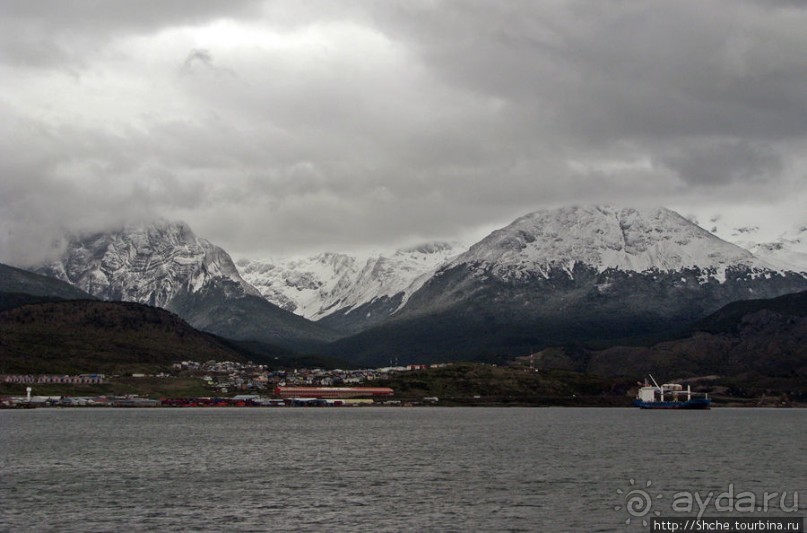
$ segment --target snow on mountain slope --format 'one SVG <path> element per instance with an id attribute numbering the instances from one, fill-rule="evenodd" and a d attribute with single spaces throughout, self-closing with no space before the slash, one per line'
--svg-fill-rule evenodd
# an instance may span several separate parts
<path id="1" fill-rule="evenodd" d="M 778 236 L 775 240 L 767 241 L 753 240 L 749 238 L 734 240 L 736 244 L 748 250 L 761 259 L 781 269 L 802 272 L 807 272 L 807 225 L 802 225 Z M 731 236 L 736 237 L 750 237 L 750 235 L 736 231 Z"/>
<path id="2" fill-rule="evenodd" d="M 742 248 L 724 241 L 668 209 L 636 209 L 605 207 L 569 207 L 541 210 L 519 218 L 507 227 L 494 231 L 463 254 L 441 266 L 389 319 L 356 335 L 341 339 L 328 346 L 331 353 L 345 354 L 364 364 L 376 364 L 397 356 L 407 362 L 426 362 L 488 357 L 494 360 L 506 354 L 525 354 L 547 346 L 622 343 L 675 334 L 728 303 L 741 300 L 771 298 L 807 289 L 807 274 L 775 269 Z"/>
<path id="3" fill-rule="evenodd" d="M 39 269 L 41 273 L 67 281 L 102 299 L 131 301 L 165 308 L 178 314 L 195 328 L 228 338 L 268 344 L 292 351 L 316 350 L 339 336 L 336 332 L 281 309 L 264 299 L 259 291 L 242 279 L 229 255 L 222 249 L 201 238 L 196 237 L 186 224 L 162 221 L 146 225 L 128 225 L 121 229 L 71 240 L 61 260 Z"/>
<path id="4" fill-rule="evenodd" d="M 745 248 L 752 252 L 755 256 L 780 269 L 785 270 L 790 270 L 798 272 L 807 272 L 807 252 L 799 251 L 797 247 L 799 243 L 794 243 L 786 238 L 775 242 L 757 243 L 752 243 L 744 245 Z"/>
<path id="5" fill-rule="evenodd" d="M 282 308 L 310 319 L 318 316 L 322 308 L 330 304 L 348 288 L 354 284 L 360 270 L 356 257 L 335 253 L 323 253 L 312 257 L 287 259 L 279 258 L 260 260 L 241 259 L 237 263 L 238 269 L 245 280 L 257 288 L 263 297 Z"/>
<path id="6" fill-rule="evenodd" d="M 266 299 L 279 306 L 312 320 L 318 320 L 336 312 L 348 312 L 382 298 L 402 295 L 402 303 L 422 285 L 439 266 L 465 249 L 456 244 L 436 242 L 400 250 L 388 255 L 378 254 L 363 258 L 344 254 L 326 253 L 306 258 L 257 260 L 241 259 L 237 264 L 244 279 L 257 288 Z"/>
<path id="7" fill-rule="evenodd" d="M 355 284 L 347 293 L 343 300 L 351 310 L 382 297 L 391 297 L 402 293 L 401 305 L 405 304 L 411 294 L 421 287 L 436 270 L 448 260 L 464 250 L 460 245 L 440 242 L 399 250 L 388 256 L 379 256 L 368 259 L 359 275 Z"/>
<path id="8" fill-rule="evenodd" d="M 128 225 L 119 230 L 71 240 L 61 260 L 39 269 L 39 272 L 68 282 L 97 297 L 109 300 L 123 300 L 164 307 L 180 292 L 196 292 L 215 279 L 230 280 L 241 294 L 259 296 L 259 292 L 242 279 L 230 257 L 225 251 L 206 240 L 196 237 L 186 224 L 161 220 L 152 224 Z"/>
<path id="9" fill-rule="evenodd" d="M 755 256 L 778 269 L 806 273 L 807 269 L 807 219 L 795 225 L 786 231 L 778 234 L 774 233 L 751 222 L 739 226 L 737 217 L 728 220 L 718 213 L 709 219 L 708 226 L 711 232 L 725 240 L 752 252 Z"/>
<path id="10" fill-rule="evenodd" d="M 747 250 L 722 240 L 674 212 L 664 208 L 639 209 L 604 206 L 587 206 L 540 210 L 519 218 L 508 226 L 492 233 L 453 261 L 449 267 L 464 264 L 482 265 L 485 271 L 504 279 L 515 279 L 536 274 L 548 277 L 551 270 L 564 269 L 571 277 L 575 264 L 581 264 L 593 267 L 600 272 L 610 269 L 640 272 L 651 270 L 676 271 L 686 268 L 698 267 L 717 280 L 725 279 L 726 267 L 741 265 L 754 269 L 766 270 L 773 267 L 760 260 Z"/>

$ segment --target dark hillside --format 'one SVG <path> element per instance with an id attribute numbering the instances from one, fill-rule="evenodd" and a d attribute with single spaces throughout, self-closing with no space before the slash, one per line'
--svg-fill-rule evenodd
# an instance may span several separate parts
<path id="1" fill-rule="evenodd" d="M 245 360 L 243 353 L 231 344 L 212 335 L 195 330 L 176 315 L 161 309 L 133 303 L 88 301 L 83 300 L 28 305 L 0 313 L 0 373 L 77 373 L 88 372 L 117 373 L 166 369 L 175 361 L 184 360 L 204 361 L 209 360 Z"/>
<path id="2" fill-rule="evenodd" d="M 8 293 L 23 294 L 54 299 L 94 299 L 92 296 L 68 283 L 49 277 L 6 265 L 0 263 L 0 293 Z"/>
<path id="3" fill-rule="evenodd" d="M 754 300 L 731 303 L 697 323 L 691 334 L 657 343 L 651 346 L 616 346 L 598 351 L 572 346 L 560 347 L 543 350 L 536 359 L 536 364 L 542 368 L 562 368 L 605 376 L 632 376 L 639 380 L 650 373 L 665 381 L 706 376 L 720 377 L 720 382 L 731 385 L 733 395 L 762 395 L 775 390 L 795 398 L 807 398 L 807 291 L 769 299 Z"/>

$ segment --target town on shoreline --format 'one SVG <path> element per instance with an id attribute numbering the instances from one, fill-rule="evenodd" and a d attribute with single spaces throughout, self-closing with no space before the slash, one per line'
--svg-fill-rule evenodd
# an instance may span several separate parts
<path id="1" fill-rule="evenodd" d="M 551 406 L 629 407 L 639 382 L 631 379 L 606 378 L 559 369 L 536 369 L 529 360 L 513 365 L 462 363 L 423 364 L 365 369 L 331 369 L 321 368 L 271 369 L 267 365 L 232 361 L 188 361 L 175 362 L 170 369 L 152 374 L 134 373 L 120 375 L 88 374 L 70 375 L 48 374 L 0 374 L 0 408 L 67 407 L 301 407 L 416 406 Z M 740 395 L 717 376 L 703 376 L 680 381 L 699 391 L 709 392 L 718 406 L 773 407 L 801 407 L 805 405 L 783 394 Z"/>

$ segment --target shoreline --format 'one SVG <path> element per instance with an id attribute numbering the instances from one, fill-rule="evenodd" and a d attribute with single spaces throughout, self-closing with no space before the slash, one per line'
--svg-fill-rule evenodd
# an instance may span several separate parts
<path id="1" fill-rule="evenodd" d="M 124 404 L 111 403 L 107 404 L 77 404 L 73 405 L 19 402 L 11 405 L 0 405 L 0 410 L 25 410 L 46 409 L 50 410 L 73 409 L 166 409 L 185 410 L 210 409 L 221 410 L 244 409 L 357 409 L 380 408 L 390 409 L 413 408 L 424 408 L 428 409 L 439 408 L 495 408 L 499 409 L 508 408 L 553 408 L 576 409 L 628 409 L 640 411 L 645 411 L 629 404 L 622 405 L 606 404 L 568 404 L 558 403 L 554 404 L 504 403 L 472 403 L 464 404 L 452 403 L 434 404 L 419 402 L 410 402 L 398 404 L 387 404 L 383 403 L 346 405 L 181 405 L 172 405 L 159 402 L 155 403 L 135 402 Z M 750 405 L 740 402 L 713 404 L 710 410 L 732 409 L 807 409 L 807 404 L 797 403 L 786 405 Z"/>

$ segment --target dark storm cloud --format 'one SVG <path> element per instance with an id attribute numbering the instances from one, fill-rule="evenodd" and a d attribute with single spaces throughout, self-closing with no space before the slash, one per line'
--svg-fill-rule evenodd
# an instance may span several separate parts
<path id="1" fill-rule="evenodd" d="M 747 141 L 733 141 L 727 142 L 707 140 L 699 142 L 688 143 L 676 148 L 674 153 L 662 157 L 662 163 L 672 169 L 684 181 L 693 185 L 705 184 L 712 185 L 727 185 L 739 182 L 748 182 L 756 180 L 767 181 L 775 180 L 781 173 L 783 164 L 780 155 L 767 145 L 755 145 Z"/>
<path id="2" fill-rule="evenodd" d="M 132 217 L 185 218 L 199 234 L 245 254 L 388 245 L 419 238 L 450 238 L 464 231 L 504 224 L 526 211 L 543 206 L 574 203 L 667 204 L 706 219 L 739 203 L 795 211 L 803 191 L 807 134 L 807 6 L 750 1 L 582 1 L 548 2 L 429 1 L 264 2 L 199 0 L 127 2 L 57 1 L 0 3 L 0 155 L 1 261 L 42 256 L 36 241 L 49 241 L 63 229 L 88 230 Z"/>
<path id="3" fill-rule="evenodd" d="M 807 102 L 807 79 L 801 74 L 807 64 L 802 51 L 807 39 L 799 29 L 807 13 L 804 8 L 773 12 L 745 2 L 611 2 L 503 3 L 475 1 L 458 3 L 414 3 L 405 8 L 388 8 L 382 20 L 394 35 L 410 43 L 435 71 L 458 86 L 516 103 L 529 113 L 527 120 L 542 117 L 574 136 L 593 140 L 721 134 L 728 132 L 771 138 L 806 133 L 807 123 L 803 120 Z"/>

